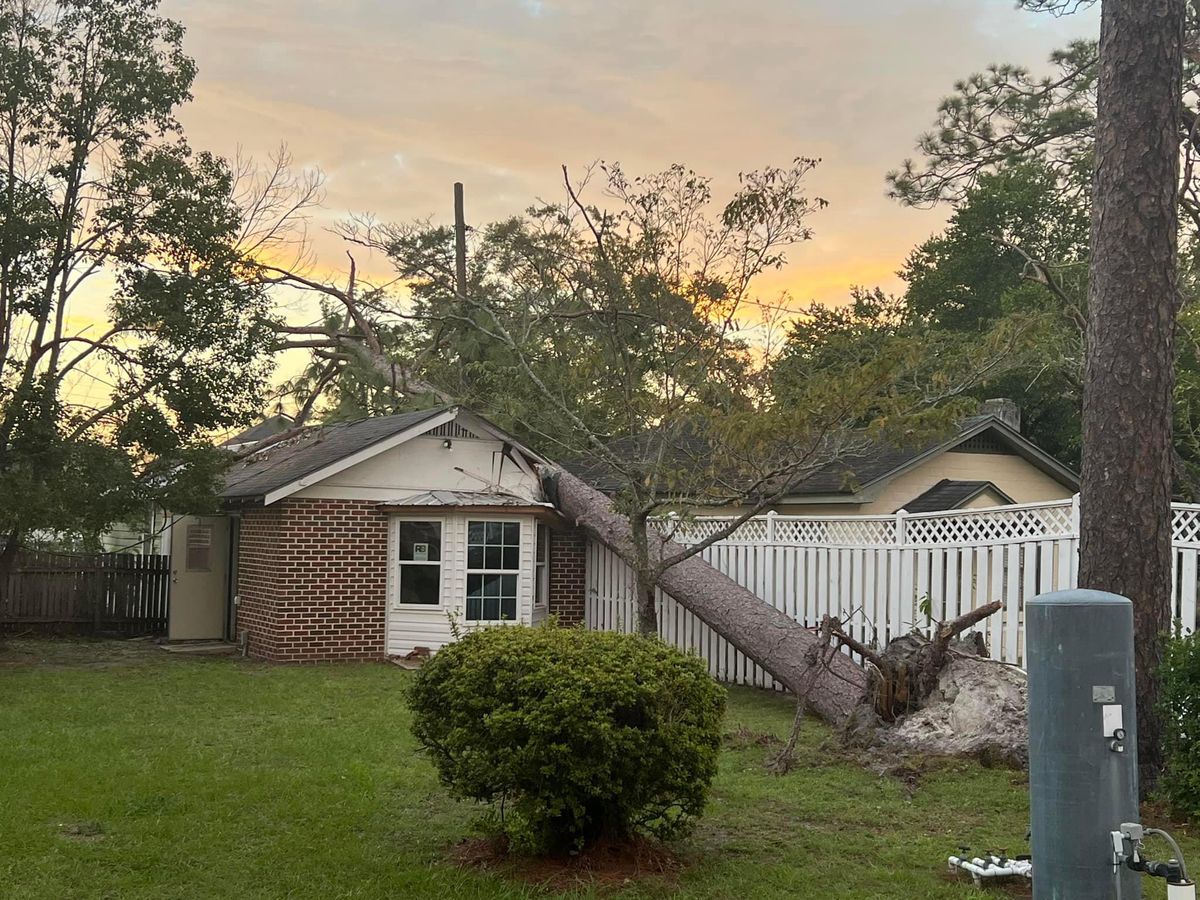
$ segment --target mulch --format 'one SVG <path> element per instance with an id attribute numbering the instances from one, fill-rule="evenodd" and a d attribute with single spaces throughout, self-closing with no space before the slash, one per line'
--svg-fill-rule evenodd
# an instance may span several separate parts
<path id="1" fill-rule="evenodd" d="M 490 871 L 543 888 L 559 891 L 578 889 L 618 890 L 639 882 L 653 880 L 672 887 L 684 867 L 678 856 L 659 842 L 645 838 L 635 838 L 625 841 L 601 841 L 583 851 L 559 856 L 534 857 L 511 853 L 504 838 L 478 838 L 460 841 L 450 849 L 450 858 L 460 866 Z"/>

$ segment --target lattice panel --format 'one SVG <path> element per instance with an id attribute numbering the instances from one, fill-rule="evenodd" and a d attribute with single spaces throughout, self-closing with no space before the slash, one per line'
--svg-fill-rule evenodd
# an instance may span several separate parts
<path id="1" fill-rule="evenodd" d="M 1191 544 L 1200 544 L 1200 506 L 1178 504 L 1173 506 L 1173 524 L 1172 535 L 1174 543 Z"/>
<path id="2" fill-rule="evenodd" d="M 727 526 L 731 520 L 727 518 L 701 518 L 680 523 L 675 526 L 673 534 L 675 541 L 686 544 L 695 543 L 705 539 Z M 732 542 L 759 543 L 767 541 L 768 528 L 766 517 L 756 517 L 744 523 L 728 537 L 724 539 Z M 670 525 L 665 529 L 671 531 Z"/>
<path id="3" fill-rule="evenodd" d="M 1069 536 L 1074 532 L 1070 504 L 1060 506 L 1045 506 L 1004 508 L 975 513 L 969 512 L 913 516 L 907 518 L 904 543 L 926 545 L 974 543 L 1054 536 Z"/>
<path id="4" fill-rule="evenodd" d="M 863 546 L 894 543 L 897 522 L 894 518 L 882 519 L 867 517 L 859 519 L 797 519 L 780 517 L 775 520 L 774 534 L 776 543 L 801 544 L 817 544 Z"/>

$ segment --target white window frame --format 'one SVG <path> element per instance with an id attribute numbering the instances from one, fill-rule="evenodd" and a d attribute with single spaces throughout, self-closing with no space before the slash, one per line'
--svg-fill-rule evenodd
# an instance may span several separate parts
<path id="1" fill-rule="evenodd" d="M 448 532 L 446 518 L 441 516 L 405 515 L 392 515 L 389 520 L 389 541 L 388 590 L 389 606 L 392 610 L 405 611 L 442 613 L 447 608 L 446 595 L 447 536 Z M 438 523 L 440 531 L 440 558 L 437 562 L 403 561 L 404 565 L 438 566 L 438 604 L 401 603 L 400 598 L 400 586 L 402 574 L 402 563 L 399 557 L 399 527 L 402 522 L 421 522 Z"/>
<path id="2" fill-rule="evenodd" d="M 540 611 L 547 610 L 550 585 L 551 537 L 551 527 L 535 518 L 534 522 L 533 597 L 532 605 L 534 609 Z M 544 558 L 538 559 L 539 551 L 543 550 L 544 544 Z M 538 540 L 540 531 L 543 540 Z M 545 586 L 544 595 L 542 589 L 543 582 Z"/>
<path id="3" fill-rule="evenodd" d="M 464 516 L 462 551 L 465 575 L 463 583 L 463 605 L 462 609 L 463 621 L 470 626 L 485 626 L 499 624 L 515 624 L 521 621 L 522 592 L 521 587 L 522 563 L 522 535 L 524 520 L 518 517 L 490 516 L 484 514 L 474 518 L 468 511 Z M 470 527 L 472 523 L 510 523 L 518 525 L 518 552 L 517 569 L 471 568 L 469 564 L 470 542 Z M 469 619 L 467 607 L 470 575 L 512 575 L 516 577 L 515 614 L 512 619 Z"/>

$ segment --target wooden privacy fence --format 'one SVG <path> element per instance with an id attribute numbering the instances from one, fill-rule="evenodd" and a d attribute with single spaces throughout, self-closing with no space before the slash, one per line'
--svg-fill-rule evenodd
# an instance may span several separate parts
<path id="1" fill-rule="evenodd" d="M 926 514 L 819 518 L 766 515 L 748 521 L 731 536 L 703 550 L 703 559 L 802 624 L 815 628 L 826 613 L 844 619 L 854 637 L 880 647 L 915 628 L 929 632 L 933 622 L 949 619 L 997 599 L 1004 608 L 980 624 L 993 658 L 1024 665 L 1024 604 L 1037 594 L 1076 586 L 1078 567 L 1078 496 L 1074 500 Z M 707 660 L 711 674 L 724 681 L 772 687 L 772 678 L 669 596 L 658 596 L 659 632 L 664 639 Z M 613 551 L 593 541 L 587 548 L 585 616 L 590 628 L 631 631 L 636 627 L 633 572 Z M 1188 632 L 1196 627 L 1198 568 L 1200 552 L 1200 505 L 1173 504 L 1174 588 L 1170 613 Z M 701 541 L 729 520 L 702 518 L 679 525 L 674 538 L 684 544 Z"/>
<path id="2" fill-rule="evenodd" d="M 38 551 L 21 551 L 0 592 L 0 629 L 11 631 L 25 629 L 88 632 L 116 632 L 129 635 L 160 632 L 166 629 L 170 571 L 168 556 L 119 554 L 72 554 Z"/>

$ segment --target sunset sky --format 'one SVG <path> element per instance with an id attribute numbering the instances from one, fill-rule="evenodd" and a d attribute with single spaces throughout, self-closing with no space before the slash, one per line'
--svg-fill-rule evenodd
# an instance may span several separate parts
<path id="1" fill-rule="evenodd" d="M 884 174 L 907 156 L 954 80 L 1002 59 L 1043 70 L 1050 49 L 1097 30 L 1094 14 L 1060 19 L 1017 11 L 1012 0 L 653 0 L 253 0 L 164 0 L 164 11 L 187 25 L 186 47 L 200 65 L 194 101 L 182 114 L 192 145 L 232 156 L 239 148 L 260 158 L 285 142 L 300 164 L 318 166 L 328 175 L 326 224 L 350 211 L 370 211 L 385 219 L 450 218 L 452 181 L 466 184 L 468 222 L 480 223 L 519 211 L 538 196 L 556 197 L 561 163 L 578 170 L 595 159 L 617 160 L 631 173 L 658 170 L 677 160 L 716 179 L 719 196 L 740 171 L 804 155 L 824 158 L 810 186 L 831 205 L 812 220 L 817 239 L 792 254 L 793 263 L 765 289 L 789 289 L 796 301 L 838 302 L 852 284 L 896 286 L 895 272 L 910 247 L 939 228 L 945 212 L 904 209 L 885 196 Z M 344 259 L 336 241 L 320 236 L 316 250 L 332 266 Z"/>

